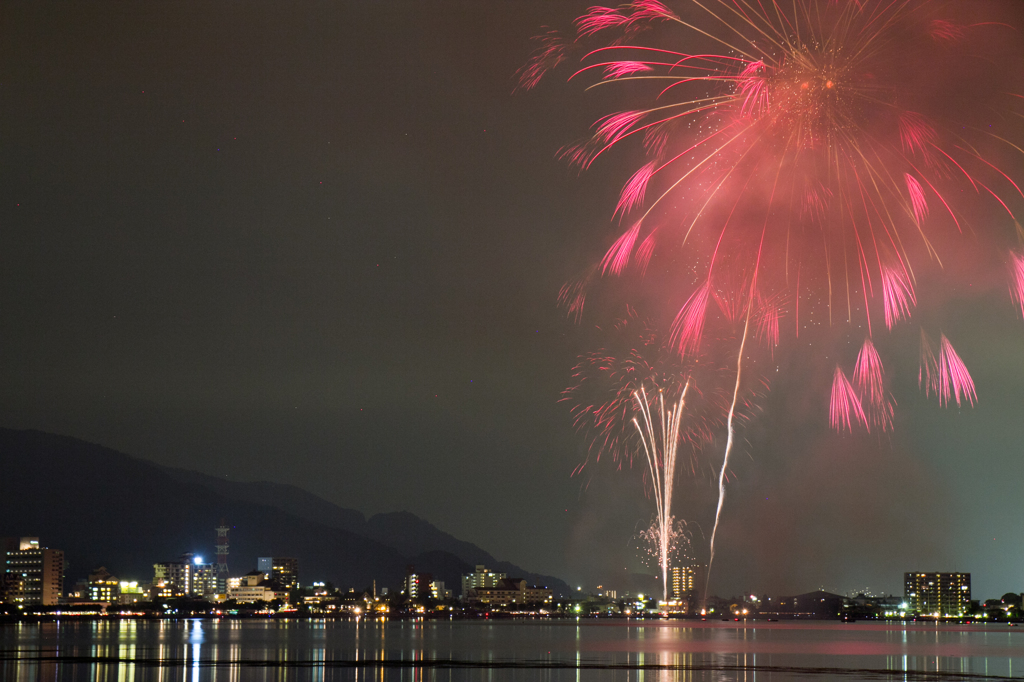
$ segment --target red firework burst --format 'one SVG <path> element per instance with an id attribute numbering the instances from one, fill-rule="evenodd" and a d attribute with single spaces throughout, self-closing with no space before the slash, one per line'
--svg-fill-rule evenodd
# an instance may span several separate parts
<path id="1" fill-rule="evenodd" d="M 1019 125 L 1004 133 L 995 125 L 1021 115 L 1024 99 L 991 73 L 984 51 L 1013 29 L 993 22 L 958 22 L 937 14 L 949 5 L 925 0 L 862 0 L 858 2 L 751 0 L 690 0 L 672 8 L 656 0 L 640 0 L 616 7 L 593 7 L 576 21 L 571 38 L 548 32 L 520 76 L 523 88 L 535 87 L 549 68 L 575 61 L 569 80 L 589 82 L 588 88 L 627 87 L 628 96 L 643 104 L 599 118 L 588 138 L 561 151 L 564 159 L 587 169 L 616 147 L 634 143 L 647 157 L 624 185 L 613 215 L 629 225 L 590 276 L 565 291 L 572 312 L 580 314 L 589 281 L 644 270 L 660 257 L 681 275 L 664 297 L 676 301 L 670 343 L 682 357 L 698 357 L 707 341 L 708 309 L 714 301 L 726 319 L 743 325 L 742 345 L 748 333 L 775 346 L 785 302 L 796 315 L 794 334 L 801 328 L 800 313 L 824 304 L 831 322 L 866 327 L 867 336 L 850 380 L 838 365 L 833 378 L 830 424 L 840 430 L 890 428 L 893 402 L 884 387 L 884 369 L 870 338 L 883 320 L 887 330 L 912 318 L 919 296 L 918 271 L 958 255 L 950 245 L 966 230 L 1010 263 L 1010 291 L 1024 313 L 1024 256 L 1012 249 L 1018 227 L 1014 205 L 1024 198 L 1020 182 L 1002 161 L 1002 151 L 1020 154 Z M 943 334 L 937 349 L 922 335 L 921 386 L 943 405 L 977 400 L 967 369 Z M 974 218 L 985 210 L 984 227 Z"/>

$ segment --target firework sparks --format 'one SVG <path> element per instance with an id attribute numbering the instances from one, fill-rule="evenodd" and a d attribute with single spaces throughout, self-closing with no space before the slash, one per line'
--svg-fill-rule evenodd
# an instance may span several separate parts
<path id="1" fill-rule="evenodd" d="M 663 563 L 673 564 L 682 559 L 690 559 L 692 545 L 691 536 L 685 521 L 676 519 L 671 516 L 666 521 L 656 514 L 648 527 L 639 533 L 639 537 L 643 544 L 644 556 L 660 568 Z"/>
<path id="2" fill-rule="evenodd" d="M 870 339 L 865 339 L 854 369 L 854 382 L 859 393 L 866 423 L 869 431 L 872 427 L 887 431 L 892 427 L 893 403 L 891 396 L 885 391 L 884 369 L 877 351 Z"/>
<path id="3" fill-rule="evenodd" d="M 522 72 L 521 87 L 534 88 L 548 66 L 578 60 L 569 80 L 590 82 L 588 89 L 627 84 L 637 106 L 599 118 L 587 139 L 563 149 L 562 157 L 584 169 L 595 165 L 614 147 L 635 143 L 647 157 L 624 185 L 612 215 L 628 227 L 605 254 L 597 273 L 563 294 L 571 313 L 581 316 L 587 287 L 602 275 L 644 274 L 655 258 L 672 265 L 659 269 L 659 294 L 674 310 L 669 346 L 679 357 L 693 362 L 707 351 L 708 330 L 733 324 L 733 331 L 713 337 L 735 350 L 734 385 L 722 407 L 726 439 L 718 480 L 719 494 L 710 546 L 711 559 L 725 496 L 726 472 L 736 439 L 736 409 L 744 404 L 742 379 L 749 337 L 773 350 L 784 341 L 779 321 L 789 307 L 798 333 L 802 318 L 824 306 L 829 324 L 868 330 L 850 377 L 835 365 L 828 420 L 836 431 L 889 431 L 895 403 L 886 388 L 886 375 L 872 332 L 910 320 L 919 302 L 916 271 L 958 254 L 944 245 L 969 229 L 986 245 L 1002 250 L 1017 223 L 1009 199 L 1024 193 L 998 154 L 1024 151 L 1013 135 L 952 114 L 945 105 L 967 82 L 961 75 L 921 89 L 906 71 L 908 64 L 927 64 L 938 71 L 968 68 L 959 53 L 986 29 L 1002 30 L 993 23 L 958 24 L 935 15 L 943 6 L 930 0 L 863 0 L 856 2 L 690 0 L 678 14 L 656 0 L 639 0 L 616 7 L 593 7 L 575 22 L 575 36 L 558 41 L 548 35 Z M 970 373 L 944 334 L 935 346 L 922 331 L 919 383 L 927 397 L 934 393 L 942 406 L 972 404 L 978 399 Z M 980 77 L 970 85 L 989 88 L 979 100 L 988 111 L 1002 108 L 1017 117 L 1024 98 Z M 1024 314 L 1024 255 L 1011 251 L 1009 292 Z M 970 219 L 985 202 L 1004 213 L 980 229 Z M 652 402 L 636 409 L 651 423 Z M 672 29 L 680 29 L 683 40 L 672 41 Z M 654 426 L 641 434 L 653 443 Z M 713 315 L 711 300 L 723 315 Z"/>
<path id="4" fill-rule="evenodd" d="M 852 385 L 843 372 L 841 368 L 837 365 L 835 369 L 830 405 L 830 424 L 834 429 L 851 431 L 854 421 L 867 427 L 867 420 L 860 401 Z"/>
<path id="5" fill-rule="evenodd" d="M 909 52 L 918 62 L 940 64 L 986 24 L 961 25 L 928 15 L 938 10 L 930 0 L 814 4 L 809 1 L 749 3 L 727 0 L 681 3 L 688 11 L 685 18 L 662 3 L 644 0 L 613 7 L 594 7 L 577 20 L 575 37 L 563 40 L 557 61 L 544 46 L 522 72 L 521 86 L 536 86 L 538 70 L 583 54 L 570 79 L 597 78 L 591 88 L 629 82 L 637 92 L 650 85 L 653 105 L 609 114 L 595 122 L 592 137 L 565 149 L 562 157 L 587 169 L 612 147 L 636 141 L 650 157 L 624 185 L 613 214 L 630 222 L 602 262 L 602 274 L 624 274 L 631 262 L 642 270 L 660 250 L 674 254 L 679 244 L 707 271 L 696 286 L 681 286 L 670 296 L 680 299 L 672 330 L 679 353 L 698 353 L 710 296 L 737 298 L 727 284 L 758 278 L 757 297 L 794 300 L 793 311 L 802 309 L 790 273 L 802 270 L 804 282 L 826 283 L 830 318 L 871 325 L 877 307 L 888 329 L 910 317 L 917 300 L 911 263 L 920 257 L 939 259 L 925 223 L 962 230 L 964 212 L 953 205 L 963 183 L 1010 211 L 1001 193 L 1008 189 L 1024 196 L 1011 175 L 980 155 L 973 140 L 982 139 L 1016 153 L 1021 145 L 993 132 L 959 124 L 934 111 L 934 98 L 909 87 L 903 65 Z M 633 42 L 644 27 L 673 25 L 718 48 L 718 52 L 686 52 L 666 47 L 666 28 L 648 46 Z M 761 240 L 751 239 L 751 225 L 763 225 Z M 545 33 L 541 47 L 555 42 Z"/>
<path id="6" fill-rule="evenodd" d="M 690 385 L 688 380 L 678 400 L 666 407 L 664 395 L 659 392 L 656 411 L 653 415 L 646 391 L 642 386 L 633 395 L 636 413 L 632 421 L 638 433 L 653 485 L 657 512 L 658 538 L 659 542 L 658 555 L 663 582 L 664 600 L 668 600 L 668 574 L 673 534 L 672 500 L 674 488 L 676 463 L 682 418 Z"/>
<path id="7" fill-rule="evenodd" d="M 608 339 L 611 347 L 581 356 L 574 373 L 576 382 L 564 391 L 563 400 L 570 402 L 576 427 L 587 435 L 594 458 L 599 460 L 602 452 L 610 454 L 620 467 L 642 454 L 644 469 L 656 510 L 655 519 L 657 528 L 644 534 L 648 539 L 657 538 L 656 558 L 667 591 L 668 570 L 674 554 L 673 543 L 682 522 L 673 519 L 673 499 L 677 478 L 685 471 L 689 476 L 697 473 L 697 454 L 722 426 L 722 417 L 730 406 L 726 398 L 732 397 L 733 424 L 741 416 L 736 394 L 727 395 L 719 390 L 723 376 L 717 362 L 700 363 L 686 360 L 631 308 L 626 316 L 612 325 Z M 589 456 L 576 470 L 580 473 L 590 462 Z"/>
<path id="8" fill-rule="evenodd" d="M 1015 252 L 1011 254 L 1010 266 L 1011 270 L 1011 277 L 1010 290 L 1011 296 L 1018 304 L 1021 308 L 1022 315 L 1024 315 L 1024 255 Z"/>
<path id="9" fill-rule="evenodd" d="M 937 356 L 932 342 L 922 328 L 921 335 L 921 360 L 919 374 L 919 384 L 924 388 L 926 396 L 933 393 L 938 397 L 940 404 L 948 405 L 951 399 L 955 399 L 958 407 L 962 400 L 973 405 L 978 400 L 973 381 L 966 367 L 944 334 L 940 335 L 939 349 Z"/>

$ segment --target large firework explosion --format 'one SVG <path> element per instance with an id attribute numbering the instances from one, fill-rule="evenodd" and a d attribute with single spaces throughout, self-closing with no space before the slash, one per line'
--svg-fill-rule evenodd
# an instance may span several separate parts
<path id="1" fill-rule="evenodd" d="M 923 273 L 948 272 L 967 241 L 985 254 L 987 267 L 1009 265 L 1009 292 L 1024 312 L 1024 253 L 1015 212 L 1024 198 L 1020 178 L 1022 98 L 994 68 L 1020 72 L 1019 53 L 1008 66 L 997 44 L 1020 45 L 1019 33 L 1003 23 L 948 14 L 979 5 L 925 0 L 689 0 L 670 7 L 655 0 L 638 0 L 618 7 L 593 7 L 576 20 L 572 36 L 551 31 L 539 37 L 534 57 L 520 72 L 520 86 L 531 89 L 551 68 L 572 64 L 567 79 L 599 92 L 616 87 L 635 106 L 600 117 L 588 138 L 561 151 L 567 161 L 587 169 L 621 146 L 634 144 L 647 158 L 625 183 L 612 216 L 626 226 L 596 268 L 562 292 L 570 312 L 579 316 L 596 279 L 632 274 L 658 288 L 657 296 L 675 309 L 665 320 L 672 350 L 684 361 L 695 361 L 716 344 L 727 343 L 734 357 L 724 418 L 725 442 L 718 475 L 719 498 L 710 546 L 711 557 L 725 493 L 725 478 L 736 437 L 736 411 L 749 387 L 743 370 L 753 354 L 785 344 L 809 325 L 828 325 L 838 335 L 862 335 L 855 363 L 834 365 L 828 423 L 838 431 L 888 431 L 894 414 L 883 363 L 872 339 L 913 318 L 919 301 L 934 292 L 919 287 Z M 969 371 L 942 330 L 922 328 L 919 384 L 942 404 L 974 404 L 977 398 Z M 676 382 L 692 378 L 684 370 Z"/>

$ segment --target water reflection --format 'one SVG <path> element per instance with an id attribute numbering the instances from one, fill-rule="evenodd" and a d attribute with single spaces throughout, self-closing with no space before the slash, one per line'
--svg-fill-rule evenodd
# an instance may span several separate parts
<path id="1" fill-rule="evenodd" d="M 340 677 L 360 682 L 460 680 L 548 680 L 554 682 L 606 680 L 641 682 L 740 680 L 744 682 L 771 682 L 820 678 L 913 680 L 937 673 L 949 678 L 1009 677 L 1024 668 L 1024 629 L 994 626 L 934 626 L 820 623 L 714 623 L 635 621 L 505 621 L 495 622 L 202 620 L 173 621 L 64 621 L 49 623 L 20 623 L 0 626 L 0 678 L 4 680 L 87 680 L 91 682 L 293 680 L 323 681 Z"/>

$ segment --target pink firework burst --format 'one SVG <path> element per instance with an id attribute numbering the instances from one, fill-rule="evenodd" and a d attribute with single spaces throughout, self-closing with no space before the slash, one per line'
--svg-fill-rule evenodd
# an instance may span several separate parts
<path id="1" fill-rule="evenodd" d="M 868 428 L 878 428 L 885 432 L 892 428 L 893 402 L 885 387 L 884 370 L 878 353 L 870 339 L 866 339 L 858 355 L 854 371 L 854 383 L 860 396 Z"/>
<path id="2" fill-rule="evenodd" d="M 881 272 L 881 278 L 885 319 L 886 325 L 890 330 L 900 319 L 909 319 L 912 307 L 916 304 L 916 298 L 908 275 L 901 265 L 887 264 L 882 265 Z"/>
<path id="3" fill-rule="evenodd" d="M 920 222 L 928 215 L 928 207 L 923 188 L 916 178 L 908 173 L 904 174 L 905 179 L 909 196 L 911 201 L 911 206 L 915 219 Z"/>
<path id="4" fill-rule="evenodd" d="M 642 224 L 638 221 L 618 239 L 608 251 L 601 263 L 602 272 L 606 272 L 610 271 L 616 274 L 620 274 L 627 264 L 633 251 L 633 247 Z"/>
<path id="5" fill-rule="evenodd" d="M 594 285 L 603 275 L 638 276 L 638 299 L 660 310 L 662 328 L 669 326 L 667 350 L 691 369 L 712 364 L 730 376 L 717 375 L 721 421 L 722 458 L 717 468 L 718 500 L 710 541 L 710 575 L 732 451 L 739 441 L 740 411 L 749 410 L 754 382 L 748 377 L 768 346 L 773 353 L 802 328 L 828 325 L 834 336 L 868 333 L 850 379 L 838 364 L 832 375 L 828 422 L 836 431 L 890 430 L 894 402 L 886 387 L 886 373 L 871 337 L 884 319 L 886 331 L 909 319 L 934 291 L 917 283 L 960 276 L 968 267 L 942 268 L 967 252 L 961 245 L 968 236 L 989 266 L 1002 262 L 1016 230 L 1022 181 L 1024 70 L 1009 67 L 994 74 L 990 65 L 1022 62 L 1020 39 L 994 22 L 953 23 L 945 13 L 950 4 L 931 0 L 680 0 L 672 5 L 654 0 L 634 0 L 615 7 L 592 7 L 575 24 L 568 79 L 595 95 L 619 87 L 624 109 L 598 117 L 587 138 L 563 150 L 562 157 L 583 169 L 626 158 L 636 159 L 611 217 L 626 225 L 587 282 Z M 941 406 L 973 404 L 978 400 L 970 374 L 944 334 L 934 346 L 922 332 L 919 384 L 926 395 L 937 394 Z M 1024 258 L 1012 254 L 1010 291 L 1024 314 Z M 603 403 L 585 402 L 587 419 L 606 424 Z M 581 312 L 585 294 L 572 288 L 564 295 L 572 311 Z M 962 14 L 987 11 L 981 3 L 956 3 Z M 794 315 L 794 324 L 779 325 L 782 300 Z M 536 70 L 526 69 L 521 85 L 535 87 Z M 543 52 L 533 57 L 537 68 L 554 60 Z M 634 412 L 651 413 L 651 405 L 634 403 Z"/>
<path id="6" fill-rule="evenodd" d="M 829 416 L 830 426 L 837 431 L 843 430 L 852 432 L 854 423 L 870 428 L 859 397 L 854 388 L 840 367 L 837 365 L 834 373 L 829 410 Z"/>
<path id="7" fill-rule="evenodd" d="M 1011 296 L 1021 308 L 1022 315 L 1024 315 L 1024 255 L 1017 252 L 1011 252 L 1010 257 L 1010 272 L 1011 276 L 1010 289 Z"/>
<path id="8" fill-rule="evenodd" d="M 952 399 L 960 406 L 962 401 L 972 405 L 978 400 L 973 380 L 968 370 L 944 334 L 940 334 L 939 350 L 937 354 L 931 340 L 922 328 L 921 335 L 921 361 L 919 373 L 919 382 L 925 390 L 926 395 L 933 393 L 937 396 L 941 405 L 948 405 Z"/>
<path id="9" fill-rule="evenodd" d="M 696 353 L 702 336 L 706 315 L 708 302 L 711 291 L 711 284 L 708 280 L 703 286 L 699 287 L 681 309 L 672 325 L 672 338 L 681 355 Z"/>
<path id="10" fill-rule="evenodd" d="M 698 354 L 710 324 L 718 338 L 745 340 L 747 332 L 774 348 L 786 344 L 776 313 L 759 310 L 759 301 L 787 300 L 797 319 L 784 329 L 801 329 L 801 318 L 824 306 L 830 323 L 871 330 L 881 320 L 889 330 L 911 317 L 919 302 L 915 272 L 959 255 L 956 239 L 968 230 L 983 244 L 1003 249 L 1014 229 L 1020 183 L 1021 126 L 979 126 L 978 120 L 1012 121 L 1024 102 L 1018 93 L 1019 72 L 995 79 L 987 66 L 1020 47 L 1001 26 L 988 21 L 952 22 L 933 0 L 862 0 L 858 2 L 681 0 L 676 4 L 639 0 L 612 7 L 593 7 L 576 21 L 569 80 L 604 90 L 622 84 L 632 106 L 597 119 L 589 138 L 565 150 L 565 158 L 588 169 L 614 147 L 629 145 L 648 157 L 630 173 L 612 215 L 630 225 L 606 253 L 601 269 L 603 274 L 658 273 L 645 279 L 674 310 L 670 340 L 680 355 Z M 921 386 L 949 401 L 972 402 L 971 384 L 958 356 L 940 343 L 935 352 L 935 381 L 949 380 L 946 393 L 924 379 Z M 865 415 L 874 428 L 888 428 L 890 398 L 866 400 Z M 1024 314 L 1024 267 L 1012 269 L 1010 290 Z M 944 77 L 925 79 L 907 70 L 925 66 Z M 987 203 L 1005 215 L 975 220 Z M 708 312 L 711 297 L 720 305 L 722 316 Z M 842 404 L 853 405 L 836 381 Z M 850 424 L 860 419 L 851 405 Z M 653 268 L 660 257 L 667 267 Z"/>

